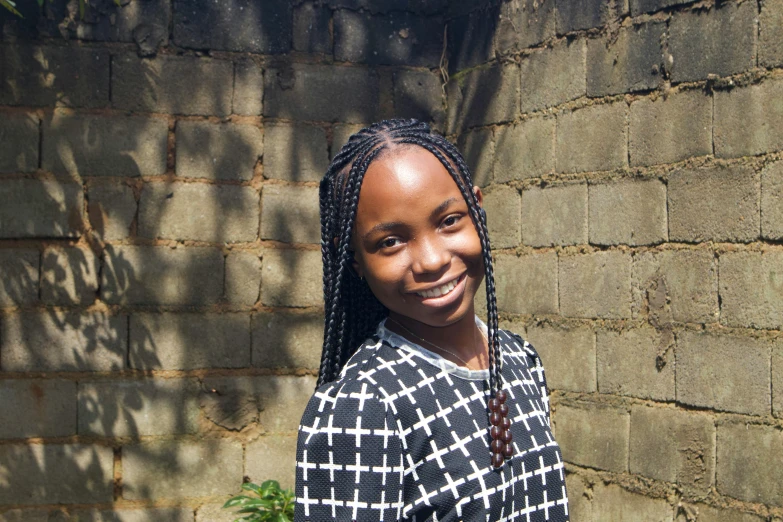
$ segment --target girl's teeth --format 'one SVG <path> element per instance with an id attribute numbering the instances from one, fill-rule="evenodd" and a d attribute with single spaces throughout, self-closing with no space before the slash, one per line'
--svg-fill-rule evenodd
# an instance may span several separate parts
<path id="1" fill-rule="evenodd" d="M 457 284 L 456 280 L 448 283 L 440 287 L 423 292 L 419 292 L 418 295 L 422 297 L 427 298 L 439 297 L 446 294 L 450 292 L 455 288 Z"/>

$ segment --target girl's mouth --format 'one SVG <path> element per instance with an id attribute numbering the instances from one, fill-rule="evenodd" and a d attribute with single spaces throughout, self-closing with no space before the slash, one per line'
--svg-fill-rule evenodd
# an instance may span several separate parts
<path id="1" fill-rule="evenodd" d="M 458 277 L 440 286 L 420 292 L 413 293 L 426 304 L 439 305 L 445 304 L 453 298 L 458 296 L 464 288 L 464 282 L 466 278 L 466 274 L 464 273 Z"/>

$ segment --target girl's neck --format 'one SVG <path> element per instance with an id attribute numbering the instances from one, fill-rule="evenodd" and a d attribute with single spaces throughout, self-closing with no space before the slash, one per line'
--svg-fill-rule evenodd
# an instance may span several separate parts
<path id="1" fill-rule="evenodd" d="M 476 322 L 474 312 L 471 310 L 458 320 L 448 326 L 440 327 L 434 327 L 394 312 L 390 312 L 386 325 L 388 329 L 461 366 L 466 366 L 470 369 L 487 369 L 489 364 L 486 338 Z"/>

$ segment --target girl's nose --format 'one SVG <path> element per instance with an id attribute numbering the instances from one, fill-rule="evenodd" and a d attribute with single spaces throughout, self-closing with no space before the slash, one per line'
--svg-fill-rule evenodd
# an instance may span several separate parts
<path id="1" fill-rule="evenodd" d="M 442 271 L 450 262 L 451 256 L 447 248 L 439 241 L 435 238 L 419 237 L 416 242 L 416 248 L 414 252 L 413 263 L 413 271 L 420 274 L 429 273 L 436 273 Z"/>

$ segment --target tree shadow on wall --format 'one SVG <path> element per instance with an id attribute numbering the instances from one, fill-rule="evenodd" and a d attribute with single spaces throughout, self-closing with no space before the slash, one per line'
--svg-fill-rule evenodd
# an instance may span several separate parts
<path id="1" fill-rule="evenodd" d="M 46 233 L 30 225 L 31 234 L 3 233 L 2 250 L 9 250 L 23 236 L 32 259 L 18 277 L 2 280 L 8 301 L 0 305 L 0 379 L 18 389 L 11 402 L 34 405 L 41 413 L 20 412 L 19 419 L 0 429 L 0 519 L 14 517 L 11 510 L 41 507 L 56 517 L 96 517 L 95 513 L 67 507 L 71 504 L 95 504 L 108 511 L 117 500 L 183 502 L 186 497 L 218 502 L 241 485 L 244 469 L 263 468 L 241 457 L 261 434 L 294 436 L 300 412 L 285 411 L 292 402 L 305 400 L 311 390 L 301 386 L 293 370 L 318 369 L 321 328 L 320 274 L 306 255 L 275 257 L 276 267 L 266 258 L 269 252 L 300 250 L 318 256 L 319 222 L 311 208 L 286 206 L 260 208 L 260 192 L 275 184 L 255 178 L 233 179 L 238 158 L 253 158 L 250 170 L 256 173 L 257 145 L 241 135 L 231 143 L 231 154 L 207 154 L 210 174 L 198 179 L 181 170 L 176 155 L 151 163 L 149 150 L 163 120 L 165 137 L 181 144 L 180 123 L 193 120 L 212 125 L 255 125 L 178 114 L 174 125 L 147 112 L 101 114 L 47 110 L 55 106 L 83 108 L 72 83 L 59 81 L 69 64 L 58 63 L 55 54 L 45 61 L 36 46 L 3 44 L 4 62 L 23 64 L 25 82 L 36 85 L 35 96 L 0 94 L 5 105 L 44 107 L 41 171 L 30 178 L 51 180 L 52 186 L 76 186 L 84 201 L 77 214 Z M 293 182 L 316 181 L 305 169 L 322 169 L 341 143 L 334 138 L 335 122 L 307 122 L 333 138 L 324 151 L 290 138 L 291 146 L 279 149 Z M 259 269 L 279 272 L 266 276 L 261 286 L 251 277 L 238 283 L 258 285 L 251 299 L 235 301 L 226 291 L 236 252 L 263 258 Z M 460 121 L 448 134 L 456 136 L 469 127 L 484 125 L 482 106 L 502 86 L 488 77 L 478 82 L 482 96 L 463 95 L 454 115 L 471 114 L 472 122 Z M 424 98 L 413 97 L 384 115 L 403 117 L 428 115 L 433 109 Z M 166 77 L 147 67 L 136 79 L 139 95 L 157 92 Z M 61 213 L 70 208 L 61 193 L 51 194 L 42 188 L 36 192 L 42 207 Z M 192 82 L 193 97 L 225 97 L 214 85 Z M 62 41 L 35 41 L 36 45 L 72 49 L 79 47 Z M 0 201 L 9 194 L 9 178 L 0 180 Z M 368 124 L 383 111 L 374 110 L 361 116 Z M 123 131 L 126 119 L 137 121 L 134 132 Z M 238 464 L 228 470 L 224 465 L 240 454 Z M 301 277 L 313 280 L 303 295 Z M 455 74 L 455 84 L 464 85 L 466 75 Z M 445 131 L 441 116 L 436 116 L 435 127 Z M 269 235 L 260 227 L 261 220 L 271 224 Z M 114 60 L 130 51 L 114 49 Z M 121 462 L 122 482 L 114 479 Z M 30 437 L 42 437 L 42 443 L 28 443 Z M 258 369 L 285 374 L 271 377 Z M 207 479 L 194 483 L 202 469 Z M 369 52 L 378 42 L 365 41 Z M 241 349 L 225 346 L 227 338 Z M 2 77 L 5 91 L 9 72 Z"/>

